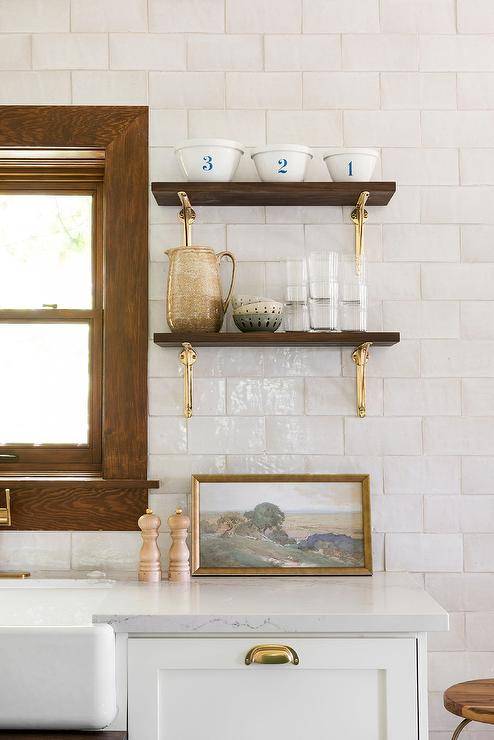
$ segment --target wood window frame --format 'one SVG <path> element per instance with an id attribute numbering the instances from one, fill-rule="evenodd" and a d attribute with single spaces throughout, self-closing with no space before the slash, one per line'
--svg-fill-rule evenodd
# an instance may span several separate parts
<path id="1" fill-rule="evenodd" d="M 20 179 L 19 162 L 25 163 L 24 173 L 28 173 L 33 149 L 47 152 L 43 176 L 48 184 L 66 182 L 70 190 L 70 179 L 94 181 L 94 174 L 85 159 L 97 160 L 97 150 L 104 159 L 104 175 L 101 190 L 101 207 L 103 215 L 103 304 L 104 316 L 102 337 L 101 462 L 69 470 L 57 469 L 30 475 L 24 470 L 0 471 L 0 488 L 10 488 L 12 493 L 12 530 L 136 530 L 138 517 L 146 507 L 147 489 L 158 487 L 159 481 L 147 481 L 147 376 L 148 314 L 148 107 L 137 106 L 0 106 L 0 177 L 8 184 Z M 82 162 L 79 172 L 61 155 L 59 150 L 67 150 Z M 39 154 L 35 154 L 39 173 Z"/>

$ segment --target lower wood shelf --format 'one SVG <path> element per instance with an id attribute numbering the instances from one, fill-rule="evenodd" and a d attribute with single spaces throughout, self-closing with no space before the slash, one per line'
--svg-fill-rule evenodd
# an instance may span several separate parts
<path id="1" fill-rule="evenodd" d="M 154 333 L 154 342 L 158 345 L 164 347 L 180 347 L 184 342 L 188 342 L 195 347 L 205 346 L 214 347 L 270 347 L 279 346 L 308 347 L 355 347 L 369 341 L 375 346 L 389 346 L 400 342 L 400 332 L 362 332 L 344 331 L 339 332 L 253 332 L 243 333 L 239 332 L 203 333 L 190 333 L 186 332 L 168 333 Z"/>
<path id="2" fill-rule="evenodd" d="M 127 740 L 128 736 L 127 731 L 30 731 L 0 730 L 0 739 L 11 740 L 82 740 L 86 739 L 93 740 Z"/>

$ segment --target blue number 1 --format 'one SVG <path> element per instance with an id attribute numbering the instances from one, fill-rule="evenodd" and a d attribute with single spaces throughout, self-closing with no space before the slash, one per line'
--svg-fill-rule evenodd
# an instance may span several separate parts
<path id="1" fill-rule="evenodd" d="M 280 164 L 280 168 L 278 171 L 279 174 L 284 174 L 288 173 L 286 168 L 288 163 L 287 159 L 281 159 L 277 161 L 279 166 Z"/>
<path id="2" fill-rule="evenodd" d="M 203 165 L 202 169 L 207 172 L 212 170 L 213 168 L 212 159 L 213 159 L 211 155 L 207 155 L 203 157 L 203 159 L 206 163 L 207 164 Z"/>
<path id="3" fill-rule="evenodd" d="M 353 176 L 353 163 L 351 160 L 348 165 L 348 174 L 349 176 Z"/>

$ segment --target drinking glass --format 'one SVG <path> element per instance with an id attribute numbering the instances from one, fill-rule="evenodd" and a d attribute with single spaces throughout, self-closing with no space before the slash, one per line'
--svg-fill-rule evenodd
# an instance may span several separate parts
<path id="1" fill-rule="evenodd" d="M 342 330 L 351 331 L 366 331 L 367 327 L 368 292 L 366 281 L 366 266 L 365 259 L 362 257 L 359 271 L 357 271 L 354 255 L 344 255 L 341 261 L 340 268 L 340 323 Z"/>
<path id="2" fill-rule="evenodd" d="M 308 258 L 309 280 L 309 302 L 310 330 L 315 331 L 338 331 L 339 287 L 338 279 L 339 273 L 339 253 L 332 251 L 324 252 L 311 252 Z"/>

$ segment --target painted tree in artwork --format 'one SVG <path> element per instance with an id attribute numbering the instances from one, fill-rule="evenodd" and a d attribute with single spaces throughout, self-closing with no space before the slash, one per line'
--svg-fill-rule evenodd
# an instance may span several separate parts
<path id="1" fill-rule="evenodd" d="M 244 521 L 244 518 L 241 513 L 237 512 L 225 512 L 217 521 L 217 527 L 220 529 L 224 529 L 222 536 L 228 537 L 232 535 L 235 529 L 240 523 Z"/>
<path id="2" fill-rule="evenodd" d="M 285 513 L 276 505 L 268 502 L 264 502 L 255 506 L 254 510 L 245 512 L 244 516 L 255 527 L 264 534 L 267 530 L 280 528 L 285 518 Z"/>

